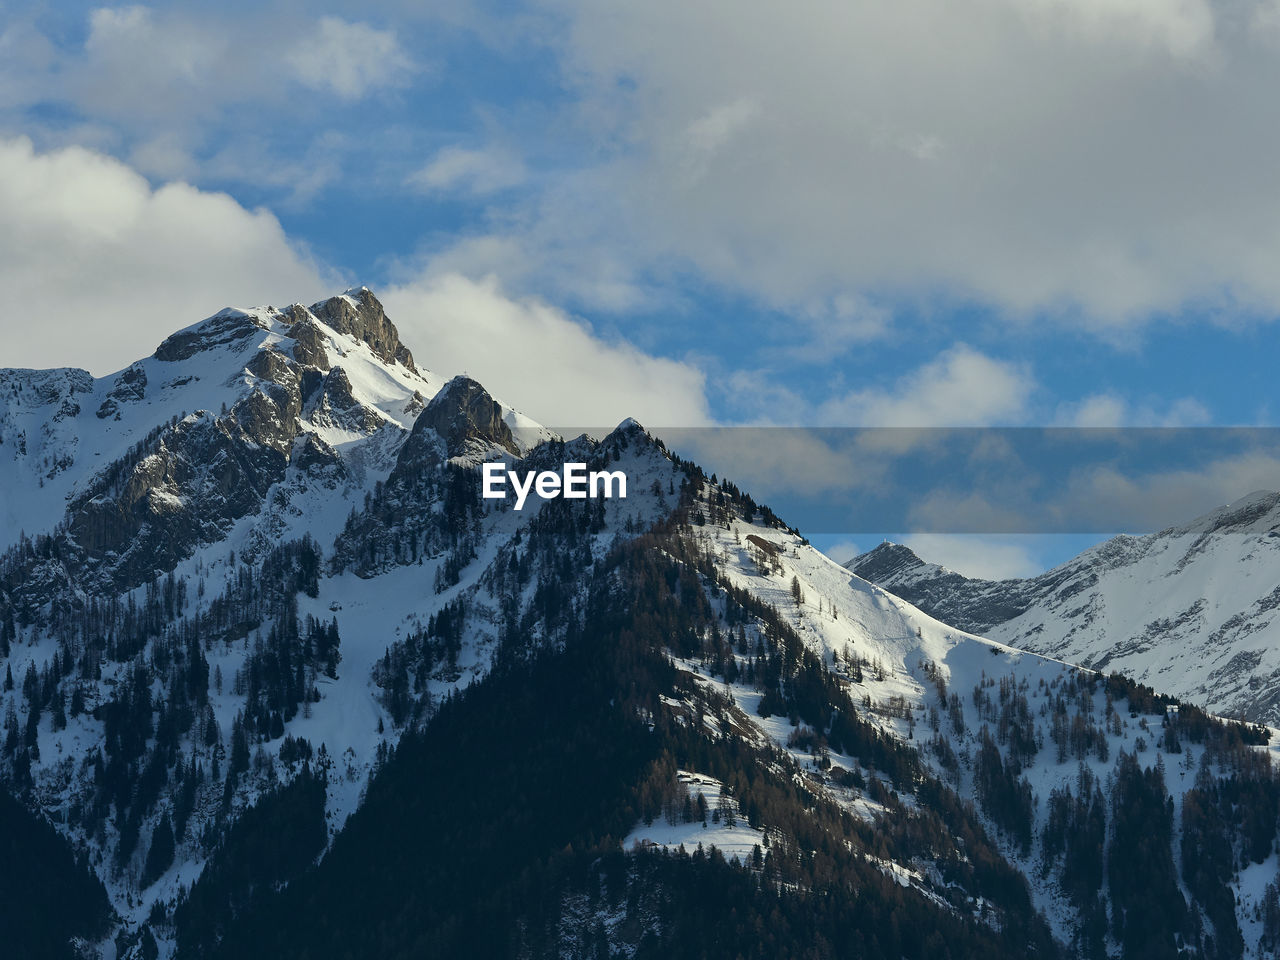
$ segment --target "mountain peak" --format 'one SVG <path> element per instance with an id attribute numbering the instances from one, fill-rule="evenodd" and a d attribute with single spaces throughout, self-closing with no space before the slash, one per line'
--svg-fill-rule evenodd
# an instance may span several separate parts
<path id="1" fill-rule="evenodd" d="M 449 380 L 429 402 L 418 417 L 408 438 L 400 452 L 393 477 L 417 473 L 439 463 L 442 443 L 445 457 L 452 458 L 474 453 L 480 447 L 490 450 L 496 447 L 518 456 L 521 451 L 504 416 L 504 410 L 478 382 L 466 375 L 459 375 Z"/>
<path id="2" fill-rule="evenodd" d="M 465 452 L 466 441 L 477 441 L 502 448 L 518 456 L 519 450 L 509 426 L 505 421 L 503 409 L 479 382 L 463 374 L 451 379 L 427 405 L 419 419 L 436 430 L 446 443 L 450 457 L 458 456 Z"/>
<path id="3" fill-rule="evenodd" d="M 201 322 L 188 327 L 169 336 L 156 348 L 154 355 L 156 359 L 167 362 L 175 362 L 185 360 L 205 350 L 239 344 L 255 334 L 269 328 L 269 324 L 256 314 L 228 307 Z"/>
<path id="4" fill-rule="evenodd" d="M 624 445 L 628 441 L 632 439 L 644 439 L 652 442 L 654 438 L 636 419 L 629 417 L 618 424 L 605 438 L 603 442 L 608 443 L 618 441 L 622 441 Z"/>
<path id="5" fill-rule="evenodd" d="M 907 546 L 886 540 L 867 553 L 861 554 L 848 561 L 844 566 L 859 577 L 874 583 L 880 583 L 904 572 L 925 566 L 925 562 Z"/>
<path id="6" fill-rule="evenodd" d="M 1264 533 L 1261 527 L 1273 528 L 1275 519 L 1272 515 L 1280 504 L 1280 493 L 1268 490 L 1257 490 L 1247 495 L 1200 516 L 1189 523 L 1172 527 L 1160 532 L 1160 536 L 1174 536 L 1190 533 L 1212 534 L 1229 530 L 1242 534 L 1262 520 L 1258 533 Z"/>
<path id="7" fill-rule="evenodd" d="M 379 358 L 389 363 L 399 362 L 412 371 L 417 372 L 411 353 L 400 340 L 397 328 L 386 315 L 382 304 L 367 287 L 349 288 L 342 294 L 314 304 L 309 308 L 312 314 L 337 332 L 350 335 L 365 342 Z"/>

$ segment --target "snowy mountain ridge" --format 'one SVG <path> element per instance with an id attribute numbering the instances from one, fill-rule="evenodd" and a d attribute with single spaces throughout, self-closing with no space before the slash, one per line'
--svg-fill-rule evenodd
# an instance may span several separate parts
<path id="1" fill-rule="evenodd" d="M 1229 819 L 1247 805 L 1208 790 L 1213 777 L 1259 786 L 1258 810 L 1271 801 L 1269 731 L 1224 724 L 1144 690 L 987 637 L 948 615 L 933 616 L 834 563 L 728 480 L 714 482 L 629 419 L 603 440 L 559 438 L 464 376 L 445 379 L 419 366 L 372 293 L 363 287 L 309 307 L 227 309 L 166 339 L 152 356 L 100 381 L 81 371 L 0 371 L 0 481 L 9 492 L 0 547 L 0 781 L 80 852 L 109 895 L 109 917 L 75 948 L 98 958 L 245 956 L 246 950 L 321 955 L 339 941 L 403 928 L 377 914 L 402 902 L 480 901 L 432 852 L 451 838 L 473 845 L 482 823 L 435 823 L 415 849 L 415 830 L 457 801 L 446 756 L 477 783 L 492 775 L 489 822 L 503 824 L 529 811 L 500 797 L 517 787 L 506 767 L 539 756 L 531 782 L 547 792 L 518 836 L 497 835 L 499 849 L 527 846 L 573 809 L 543 766 L 594 790 L 616 763 L 625 792 L 601 800 L 572 842 L 552 836 L 546 856 L 572 865 L 556 884 L 612 863 L 613 878 L 564 888 L 545 922 L 511 921 L 531 954 L 671 955 L 683 929 L 652 871 L 683 884 L 681 848 L 697 850 L 691 869 L 729 869 L 766 913 L 826 883 L 863 923 L 906 909 L 935 928 L 927 945 L 919 922 L 858 930 L 865 944 L 885 940 L 894 956 L 935 952 L 946 929 L 961 956 L 1052 954 L 1068 945 L 1120 955 L 1128 938 L 1224 940 L 1257 957 L 1280 932 L 1275 842 Z M 627 473 L 626 500 L 532 500 L 522 510 L 480 497 L 479 464 L 493 459 L 524 470 L 553 469 L 569 460 Z M 1067 863 L 1129 862 L 1128 842 L 1160 837 L 1152 891 L 1183 908 L 1166 922 L 1146 915 L 1145 888 L 1111 872 L 1083 897 Z M 352 918 L 324 899 L 344 884 L 413 883 L 439 867 L 440 886 L 418 896 L 384 896 Z M 1088 850 L 1063 837 L 1063 817 L 1085 816 L 1101 788 L 1109 834 Z M 1129 831 L 1119 817 L 1133 803 L 1167 801 L 1173 818 L 1159 830 Z M 876 562 L 926 584 L 956 576 L 887 547 Z M 1189 837 L 1233 868 L 1208 887 L 1182 852 Z M 1183 810 L 1221 804 L 1230 824 L 1207 834 Z M 1180 535 L 1195 558 L 1218 549 L 1199 526 Z M 511 741 L 455 744 L 509 721 Z M 498 863 L 500 877 L 539 875 L 530 862 Z M 408 823 L 394 820 L 428 794 L 436 805 Z M 1249 531 L 1275 506 L 1237 511 Z M 1137 547 L 1125 541 L 1097 554 L 1125 558 Z M 1232 889 L 1229 909 L 1209 889 Z"/>
<path id="2" fill-rule="evenodd" d="M 65 692 L 53 727 L 31 735 L 30 779 L 43 808 L 66 810 L 92 792 L 93 779 L 67 778 L 70 757 L 92 758 L 105 730 L 98 716 L 128 682 L 129 653 L 106 652 L 106 665 L 90 667 L 83 644 L 48 628 L 51 607 L 81 606 L 88 595 L 145 607 L 162 579 L 170 586 L 165 615 L 195 626 L 210 617 L 211 601 L 242 590 L 243 570 L 256 570 L 282 543 L 334 543 L 359 504 L 399 477 L 497 458 L 515 461 L 561 439 L 463 376 L 448 380 L 418 369 L 371 292 L 362 287 L 311 307 L 226 309 L 165 339 L 154 355 L 100 381 L 79 370 L 0 370 L 0 482 L 3 486 L 7 575 L 0 582 L 11 637 L 1 647 L 11 677 L 80 667 L 74 684 L 78 710 Z M 324 746 L 343 775 L 330 779 L 328 809 L 333 832 L 356 805 L 381 743 L 394 743 L 397 725 L 380 705 L 373 666 L 389 645 L 424 627 L 433 610 L 475 588 L 482 566 L 477 564 L 442 591 L 432 585 L 449 544 L 439 543 L 421 567 L 394 569 L 374 585 L 349 574 L 326 579 L 323 594 L 301 597 L 297 616 L 344 625 L 354 616 L 371 643 L 343 643 L 343 668 L 331 677 L 307 665 L 317 702 L 298 705 L 288 734 Z M 204 714 L 174 746 L 192 765 L 226 759 L 242 693 L 232 689 L 262 641 L 262 628 L 231 628 L 243 636 L 197 655 L 199 670 L 219 681 Z M 143 861 L 111 866 L 122 840 L 109 821 L 105 832 L 72 835 L 95 850 L 116 905 L 126 916 L 144 916 L 151 903 L 191 883 L 203 860 L 195 828 L 171 871 L 140 888 Z M 483 675 L 496 631 L 477 626 L 443 691 Z M 263 756 L 230 803 L 241 809 L 292 765 Z M 519 528 L 502 512 L 494 512 L 473 545 L 510 536 Z M 637 525 L 652 518 L 643 492 L 625 505 Z M 0 698 L 26 714 L 33 699 L 19 689 Z M 163 629 L 138 652 L 151 657 L 173 637 Z M 128 829 L 147 834 L 164 802 Z M 588 460 L 600 445 L 581 438 L 574 454 Z M 156 681 L 156 695 L 172 699 L 165 682 Z M 644 454 L 631 469 L 645 478 Z"/>
<path id="3" fill-rule="evenodd" d="M 1280 494 L 1261 490 L 1189 522 L 1150 535 L 1115 537 L 1034 578 L 994 582 L 972 579 L 920 559 L 905 546 L 886 543 L 850 561 L 847 568 L 944 619 L 1010 645 L 1106 672 L 1117 671 L 1216 713 L 1273 725 L 1280 721 Z"/>

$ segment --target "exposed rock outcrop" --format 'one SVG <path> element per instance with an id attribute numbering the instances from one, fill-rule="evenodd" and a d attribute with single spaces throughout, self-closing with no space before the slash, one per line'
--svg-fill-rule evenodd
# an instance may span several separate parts
<path id="1" fill-rule="evenodd" d="M 386 422 L 376 411 L 360 403 L 354 395 L 350 380 L 343 367 L 333 367 L 322 383 L 314 402 L 309 404 L 308 419 L 317 426 L 331 426 L 366 433 L 376 430 Z"/>
<path id="2" fill-rule="evenodd" d="M 310 310 L 320 320 L 338 332 L 350 335 L 366 343 L 380 359 L 390 363 L 398 362 L 416 372 L 411 353 L 401 342 L 396 327 L 386 316 L 383 306 L 366 286 L 312 305 Z"/>
<path id="3" fill-rule="evenodd" d="M 158 346 L 154 354 L 157 359 L 168 362 L 185 360 L 204 350 L 236 344 L 266 329 L 265 323 L 254 316 L 233 308 L 226 308 L 204 322 L 171 335 Z"/>
<path id="4" fill-rule="evenodd" d="M 517 456 L 520 451 L 510 428 L 503 418 L 503 409 L 478 382 L 466 376 L 458 376 L 449 381 L 427 405 L 415 424 L 414 433 L 426 427 L 434 430 L 445 442 L 449 457 L 465 456 L 478 444 L 488 447 L 499 447 Z"/>

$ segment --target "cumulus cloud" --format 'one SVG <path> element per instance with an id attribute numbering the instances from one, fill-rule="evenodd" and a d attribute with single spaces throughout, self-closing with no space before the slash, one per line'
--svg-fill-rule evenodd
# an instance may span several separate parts
<path id="1" fill-rule="evenodd" d="M 5 365 L 38 366 L 80 365 L 103 376 L 150 352 L 165 336 L 230 304 L 244 306 L 318 299 L 339 286 L 339 278 L 292 245 L 275 216 L 264 210 L 248 211 L 227 195 L 201 191 L 180 182 L 153 189 L 137 172 L 116 160 L 79 147 L 38 153 L 28 139 L 0 140 L 0 284 L 6 292 Z M 513 404 L 549 425 L 611 426 L 631 415 L 651 425 L 698 425 L 709 422 L 703 374 L 690 364 L 653 357 L 625 342 L 600 338 L 587 324 L 542 301 L 507 297 L 494 280 L 476 281 L 441 272 L 383 291 L 384 302 L 423 365 L 446 375 L 466 371 Z"/>
<path id="2" fill-rule="evenodd" d="M 597 209 L 594 231 L 543 205 L 525 240 L 543 251 L 571 232 L 588 248 L 625 245 L 642 265 L 679 260 L 729 288 L 789 309 L 842 294 L 988 306 L 1009 317 L 1054 316 L 1111 336 L 1154 317 L 1194 310 L 1217 316 L 1270 317 L 1280 310 L 1280 195 L 1273 188 L 1280 128 L 1265 122 L 1280 65 L 1262 34 L 1276 21 L 1274 0 L 1217 6 L 1205 0 L 1019 0 L 905 0 L 890 4 L 810 3 L 803 14 L 766 0 L 663 0 L 620 7 L 576 0 L 546 0 L 568 25 L 560 46 L 582 115 L 606 158 L 578 182 L 582 210 Z"/>
<path id="3" fill-rule="evenodd" d="M 903 538 L 903 543 L 928 562 L 935 563 L 969 577 L 994 580 L 1030 577 L 1042 572 L 1044 567 L 1038 559 L 1034 540 L 1028 537 L 957 534 L 915 534 Z"/>
<path id="4" fill-rule="evenodd" d="M 1256 491 L 1275 490 L 1280 472 L 1280 453 L 1265 432 L 1259 435 L 1264 441 L 1257 449 L 1220 457 L 1182 469 L 1157 469 L 1127 472 L 1105 464 L 1089 464 L 1071 474 L 1061 498 L 1061 512 L 1066 516 L 1079 519 L 1081 529 L 1091 525 L 1093 529 L 1153 530 L 1180 523 Z"/>
<path id="5" fill-rule="evenodd" d="M 415 357 L 425 366 L 444 375 L 466 372 L 487 386 L 489 390 L 546 425 L 565 427 L 610 427 L 630 416 L 649 426 L 696 426 L 710 422 L 703 373 L 687 363 L 650 356 L 626 342 L 598 337 L 586 323 L 541 300 L 507 296 L 493 277 L 475 280 L 454 272 L 431 273 L 414 281 L 387 289 L 382 299 L 407 343 L 416 344 Z"/>
<path id="6" fill-rule="evenodd" d="M 406 185 L 425 193 L 462 192 L 477 195 L 485 195 L 517 186 L 524 181 L 526 174 L 523 162 L 503 150 L 484 150 L 468 149 L 454 146 L 442 149 L 423 167 L 406 178 Z"/>
<path id="7" fill-rule="evenodd" d="M 717 384 L 742 423 L 836 427 L 872 427 L 919 428 L 1012 425 L 1028 423 L 1035 412 L 1031 401 L 1040 387 L 1029 365 L 994 358 L 965 344 L 956 344 L 883 385 L 862 387 L 842 392 L 829 391 L 825 399 L 810 400 L 768 369 L 739 369 L 726 373 Z M 914 447 L 928 440 L 926 433 L 901 429 L 862 442 Z M 818 341 L 781 352 L 799 359 L 815 359 Z M 837 336 L 826 340 L 833 350 L 850 342 Z M 882 335 L 878 329 L 869 336 Z"/>
<path id="8" fill-rule="evenodd" d="M 1194 59 L 1207 55 L 1216 40 L 1216 18 L 1209 0 L 1032 0 L 1025 2 L 1006 0 L 1011 8 L 1020 9 L 1046 22 L 1050 27 L 1074 32 L 1093 43 L 1118 43 L 1129 50 L 1151 48 L 1176 58 Z"/>
<path id="9" fill-rule="evenodd" d="M 322 294 L 338 282 L 290 242 L 276 218 L 265 210 L 249 211 L 225 194 L 205 192 L 179 182 L 154 189 L 134 170 L 100 153 L 74 147 L 38 153 L 27 138 L 0 140 L 0 285 L 5 291 L 5 365 L 82 366 L 101 376 L 151 352 L 163 337 L 230 304 L 284 303 Z"/>
<path id="10" fill-rule="evenodd" d="M 1031 373 L 1022 366 L 992 358 L 961 343 L 906 375 L 889 388 L 870 388 L 853 391 L 821 404 L 819 415 L 823 423 L 845 426 L 912 427 L 955 426 L 981 426 L 1024 422 L 1027 406 L 1036 385 Z"/>
<path id="11" fill-rule="evenodd" d="M 81 104 L 99 113 L 170 117 L 179 100 L 185 100 L 193 88 L 201 87 L 221 76 L 229 51 L 229 38 L 226 32 L 179 18 L 157 19 L 149 8 L 137 5 L 117 8 L 100 8 L 90 12 L 83 58 L 77 64 L 69 85 Z M 232 84 L 231 90 L 241 89 L 240 84 Z"/>
<path id="12" fill-rule="evenodd" d="M 314 89 L 331 91 L 343 99 L 356 100 L 379 88 L 399 86 L 406 82 L 415 70 L 415 64 L 400 45 L 393 31 L 379 30 L 363 23 L 348 22 L 336 17 L 328 16 L 321 18 L 312 34 L 298 43 L 286 58 L 301 83 Z"/>
<path id="13" fill-rule="evenodd" d="M 199 183 L 252 183 L 257 187 L 289 189 L 295 199 L 307 197 L 337 177 L 334 160 L 363 156 L 362 172 L 368 180 L 377 176 L 355 106 L 380 91 L 400 87 L 429 72 L 407 52 L 394 32 L 332 16 L 318 16 L 297 8 L 269 4 L 243 11 L 171 5 L 99 7 L 82 16 L 68 9 L 62 22 L 52 16 L 14 18 L 0 29 L 0 112 L 0 129 L 30 135 L 43 147 L 73 144 L 106 151 L 156 180 L 183 179 Z M 354 134 L 340 152 L 332 149 L 337 130 Z M 389 139 L 378 143 L 379 158 L 395 152 Z M 384 132 L 387 124 L 370 119 L 367 125 Z"/>
<path id="14" fill-rule="evenodd" d="M 838 539 L 822 548 L 823 553 L 838 563 L 845 564 L 863 552 L 856 542 L 846 539 Z"/>
<path id="15" fill-rule="evenodd" d="M 953 461 L 949 470 L 936 476 L 906 475 L 899 495 L 906 508 L 906 529 L 951 534 L 1076 534 L 1153 531 L 1184 522 L 1256 490 L 1274 490 L 1280 471 L 1280 450 L 1274 429 L 1184 430 L 1085 431 L 1053 430 L 1024 438 L 1031 458 L 1004 473 L 985 473 Z"/>
<path id="16" fill-rule="evenodd" d="M 892 311 L 863 297 L 847 294 L 841 294 L 826 300 L 814 301 L 795 310 L 797 342 L 783 347 L 778 352 L 781 356 L 798 362 L 824 364 L 838 360 L 853 348 L 887 337 L 893 328 Z"/>
<path id="17" fill-rule="evenodd" d="M 1136 403 L 1113 392 L 1109 391 L 1088 395 L 1080 400 L 1060 405 L 1056 419 L 1058 425 L 1088 428 L 1138 427 L 1180 427 L 1208 425 L 1212 419 L 1211 413 L 1200 401 L 1190 397 L 1179 398 L 1165 405 L 1149 402 Z"/>

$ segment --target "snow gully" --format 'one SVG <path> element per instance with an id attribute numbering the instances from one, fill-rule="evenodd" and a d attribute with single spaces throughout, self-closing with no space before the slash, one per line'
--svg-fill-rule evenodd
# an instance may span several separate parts
<path id="1" fill-rule="evenodd" d="M 562 471 L 527 471 L 522 478 L 514 471 L 507 470 L 505 463 L 484 463 L 483 468 L 483 498 L 488 499 L 506 499 L 508 482 L 516 495 L 514 509 L 518 511 L 522 509 L 530 492 L 535 492 L 543 500 L 561 497 L 566 499 L 627 498 L 627 477 L 623 471 L 587 471 L 585 462 L 564 463 Z"/>

